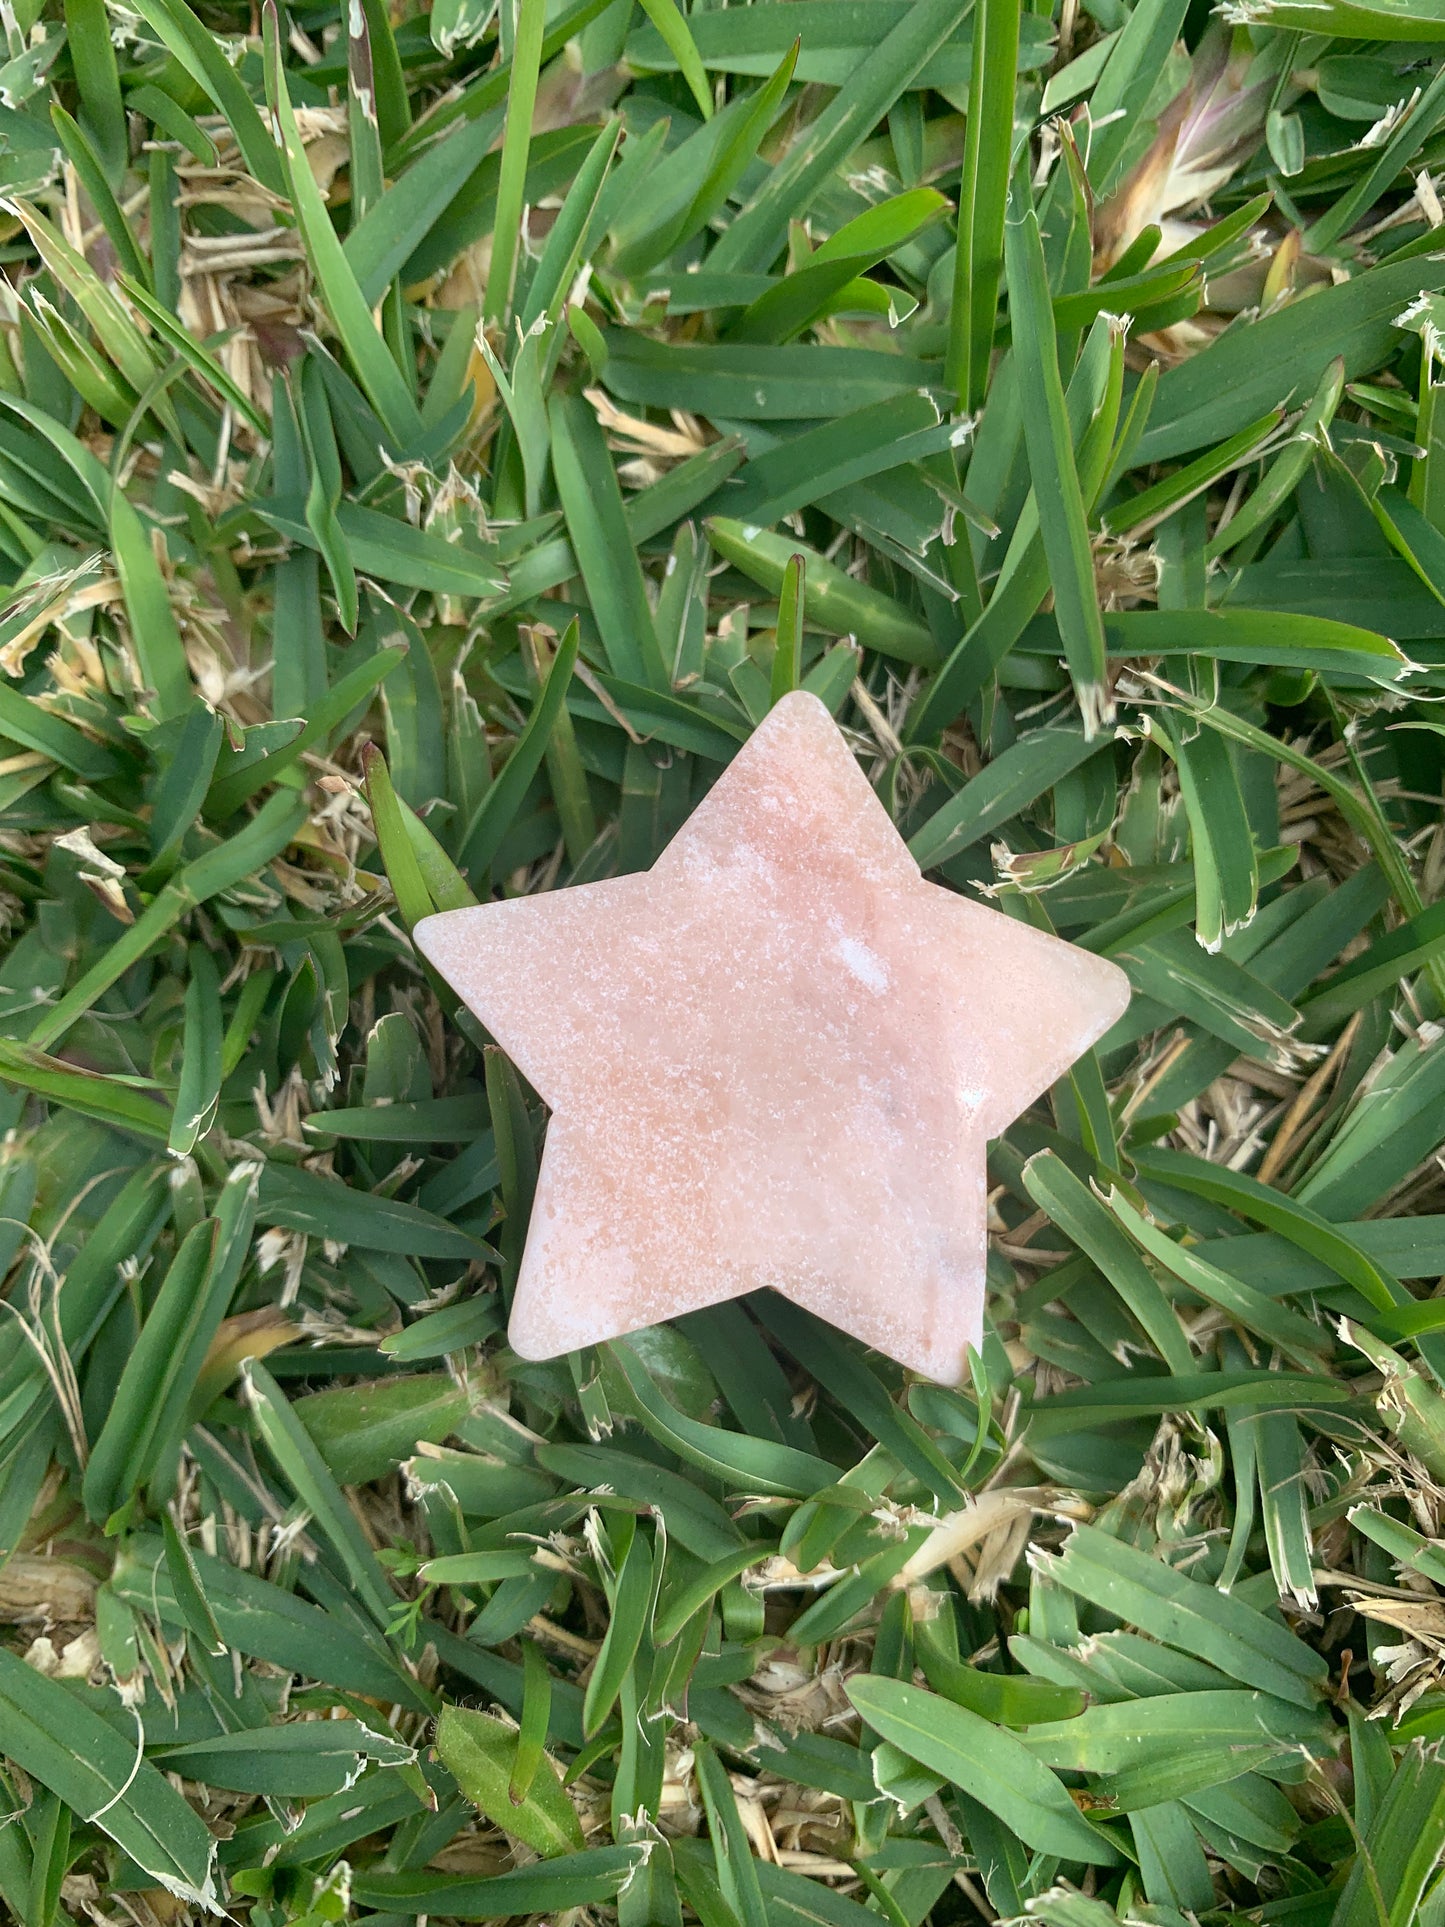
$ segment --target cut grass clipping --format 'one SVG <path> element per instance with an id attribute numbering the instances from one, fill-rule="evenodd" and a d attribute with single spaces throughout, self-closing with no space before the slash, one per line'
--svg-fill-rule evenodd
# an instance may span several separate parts
<path id="1" fill-rule="evenodd" d="M 370 0 L 294 7 L 14 0 L 0 74 L 0 904 L 0 1916 L 165 1927 L 215 1908 L 250 1925 L 491 1920 L 642 1927 L 968 1923 L 1445 1927 L 1445 1177 L 1445 711 L 1445 14 L 1437 0 L 1249 0 L 1221 17 L 1185 0 L 756 0 Z M 412 951 L 408 928 L 429 911 L 646 868 L 774 702 L 801 685 L 826 701 L 928 875 L 1121 963 L 1135 988 L 1128 1017 L 992 1150 L 988 1336 L 966 1391 L 923 1384 L 766 1295 L 544 1366 L 513 1358 L 503 1334 L 546 1122 L 535 1097 Z"/>

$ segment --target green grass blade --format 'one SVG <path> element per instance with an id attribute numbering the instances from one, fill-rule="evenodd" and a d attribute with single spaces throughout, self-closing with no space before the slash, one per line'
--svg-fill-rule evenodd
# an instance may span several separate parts
<path id="1" fill-rule="evenodd" d="M 1042 245 L 1026 186 L 1019 183 L 1005 228 L 1005 250 L 1031 476 L 1039 510 L 1039 522 L 1055 598 L 1055 609 L 1085 733 L 1090 738 L 1113 722 L 1114 710 L 1108 687 L 1106 653 L 1085 510 L 1065 408 Z"/>
<path id="2" fill-rule="evenodd" d="M 959 206 L 945 382 L 962 410 L 978 409 L 984 399 L 997 317 L 998 293 L 1003 267 L 1004 226 L 1013 167 L 1014 125 L 1020 10 L 1013 0 L 980 0 L 975 9 L 975 29 Z"/>

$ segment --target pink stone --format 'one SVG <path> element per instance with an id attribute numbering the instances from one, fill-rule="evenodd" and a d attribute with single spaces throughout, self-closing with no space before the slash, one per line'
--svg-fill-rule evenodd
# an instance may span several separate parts
<path id="1" fill-rule="evenodd" d="M 965 1376 L 967 1348 L 981 1341 L 986 1251 L 985 1146 L 1124 1012 L 1129 984 L 1116 966 L 925 881 L 821 701 L 795 692 L 776 706 L 648 873 L 434 915 L 416 926 L 417 945 L 507 1051 L 553 1111 L 508 1334 L 519 1355 L 546 1359 L 767 1285 L 919 1373 L 951 1385 Z"/>

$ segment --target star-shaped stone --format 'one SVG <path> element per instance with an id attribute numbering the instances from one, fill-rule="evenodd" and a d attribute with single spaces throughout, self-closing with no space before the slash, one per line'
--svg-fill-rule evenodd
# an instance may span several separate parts
<path id="1" fill-rule="evenodd" d="M 795 692 L 775 707 L 648 873 L 438 914 L 416 926 L 418 946 L 506 1050 L 553 1111 L 511 1317 L 510 1342 L 522 1357 L 550 1358 L 768 1285 L 920 1374 L 957 1384 L 981 1335 L 986 1255 L 985 1143 L 1053 1083 L 1125 1010 L 1129 984 L 1116 966 L 925 881 L 822 702 Z"/>

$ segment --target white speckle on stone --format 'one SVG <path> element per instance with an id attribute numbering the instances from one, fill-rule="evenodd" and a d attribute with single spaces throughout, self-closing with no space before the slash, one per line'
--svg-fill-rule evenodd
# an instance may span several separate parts
<path id="1" fill-rule="evenodd" d="M 835 944 L 835 953 L 854 977 L 875 993 L 882 994 L 890 987 L 891 976 L 885 961 L 859 938 L 845 935 Z"/>

